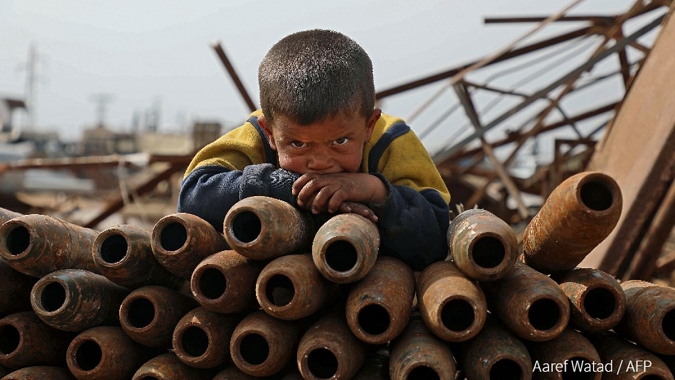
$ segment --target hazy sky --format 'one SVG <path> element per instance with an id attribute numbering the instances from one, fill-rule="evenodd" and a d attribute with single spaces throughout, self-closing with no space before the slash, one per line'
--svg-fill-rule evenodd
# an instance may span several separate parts
<path id="1" fill-rule="evenodd" d="M 107 122 L 115 129 L 124 130 L 129 128 L 135 110 L 144 111 L 160 98 L 163 130 L 174 130 L 180 125 L 186 126 L 194 120 L 218 120 L 231 127 L 245 118 L 248 110 L 208 43 L 220 40 L 253 99 L 257 102 L 257 66 L 269 47 L 289 33 L 312 28 L 335 29 L 357 40 L 370 55 L 374 65 L 376 88 L 380 90 L 447 69 L 491 53 L 532 28 L 533 24 L 483 25 L 483 16 L 548 15 L 566 6 L 570 1 L 516 0 L 512 1 L 482 0 L 410 1 L 395 0 L 291 1 L 200 0 L 196 1 L 156 0 L 100 0 L 87 2 L 70 0 L 0 0 L 0 96 L 23 97 L 26 73 L 20 66 L 26 62 L 30 44 L 36 43 L 40 59 L 38 70 L 41 79 L 37 86 L 37 129 L 58 128 L 63 138 L 72 139 L 96 121 L 96 114 L 92 94 L 103 93 L 113 95 L 113 101 L 108 105 Z M 622 11 L 633 1 L 587 0 L 572 13 L 602 12 L 607 14 Z M 385 112 L 405 116 L 418 105 L 406 99 L 414 93 L 394 97 L 384 105 Z"/>

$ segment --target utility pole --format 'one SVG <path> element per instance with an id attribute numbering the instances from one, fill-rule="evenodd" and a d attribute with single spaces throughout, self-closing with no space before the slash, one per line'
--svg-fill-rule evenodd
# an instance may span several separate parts
<path id="1" fill-rule="evenodd" d="M 112 102 L 113 98 L 112 94 L 99 93 L 90 95 L 90 100 L 96 104 L 97 122 L 97 127 L 102 128 L 105 126 L 105 117 L 108 104 Z"/>

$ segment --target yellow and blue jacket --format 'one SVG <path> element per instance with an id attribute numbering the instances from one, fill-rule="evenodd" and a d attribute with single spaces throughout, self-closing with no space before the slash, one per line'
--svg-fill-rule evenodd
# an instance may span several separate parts
<path id="1" fill-rule="evenodd" d="M 365 144 L 361 172 L 375 175 L 383 181 L 389 190 L 389 196 L 383 203 L 367 205 L 378 215 L 378 227 L 381 237 L 380 253 L 401 259 L 415 270 L 420 270 L 435 261 L 446 259 L 448 251 L 446 236 L 449 223 L 449 206 L 450 194 L 428 153 L 413 131 L 401 119 L 382 114 L 375 126 L 370 140 Z M 258 121 L 259 111 L 255 111 L 245 124 L 229 132 L 199 151 L 190 163 L 183 181 L 178 202 L 178 211 L 196 214 L 209 222 L 221 232 L 225 214 L 238 201 L 244 198 L 257 195 L 268 196 L 284 200 L 295 205 L 295 200 L 291 193 L 292 184 L 301 175 L 278 168 L 276 153 L 272 150 Z"/>

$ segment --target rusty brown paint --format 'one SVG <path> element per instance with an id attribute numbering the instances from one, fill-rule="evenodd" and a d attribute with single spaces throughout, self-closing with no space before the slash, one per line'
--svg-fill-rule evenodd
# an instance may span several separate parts
<path id="1" fill-rule="evenodd" d="M 133 291 L 123 300 L 119 309 L 119 318 L 122 329 L 133 340 L 148 347 L 171 347 L 174 329 L 182 317 L 188 312 L 199 305 L 191 298 L 171 289 L 158 286 L 146 286 Z"/>
<path id="2" fill-rule="evenodd" d="M 601 358 L 595 348 L 588 339 L 573 329 L 568 328 L 558 336 L 548 341 L 542 342 L 531 343 L 527 346 L 533 362 L 538 364 L 540 369 L 533 372 L 533 378 L 537 380 L 561 380 L 570 378 L 589 380 L 601 380 L 602 372 L 595 372 L 590 370 L 598 367 L 596 364 L 601 362 Z M 556 366 L 554 370 L 547 370 L 540 366 L 552 365 Z"/>
<path id="3" fill-rule="evenodd" d="M 242 255 L 254 260 L 268 260 L 285 254 L 305 251 L 309 249 L 312 237 L 315 231 L 312 220 L 306 212 L 302 212 L 286 202 L 273 198 L 261 196 L 255 196 L 239 200 L 226 214 L 223 225 L 224 235 L 230 247 Z"/>
<path id="4" fill-rule="evenodd" d="M 570 313 L 569 302 L 565 294 L 555 282 L 547 276 L 538 272 L 526 265 L 518 262 L 507 276 L 498 280 L 481 284 L 487 298 L 489 310 L 495 314 L 513 333 L 522 338 L 533 341 L 543 341 L 551 339 L 560 334 L 568 324 Z"/>
<path id="5" fill-rule="evenodd" d="M 460 359 L 461 366 L 467 378 L 474 380 L 530 380 L 532 376 L 532 370 L 533 366 L 531 358 L 524 344 L 493 317 L 488 317 L 484 326 L 476 337 L 462 344 Z"/>
<path id="6" fill-rule="evenodd" d="M 2 208 L 0 208 L 0 225 L 16 217 L 22 216 L 22 214 L 6 209 Z"/>
<path id="7" fill-rule="evenodd" d="M 68 269 L 54 272 L 43 277 L 36 283 L 31 292 L 31 305 L 36 314 L 47 324 L 61 330 L 73 332 L 79 332 L 98 325 L 118 325 L 118 312 L 120 304 L 129 291 L 112 282 L 103 276 L 83 270 L 75 269 Z"/>
<path id="8" fill-rule="evenodd" d="M 626 298 L 623 290 L 616 279 L 608 274 L 597 269 L 587 268 L 575 268 L 558 279 L 558 283 L 570 302 L 570 325 L 584 332 L 593 332 L 608 331 L 619 323 L 624 316 L 626 303 Z"/>
<path id="9" fill-rule="evenodd" d="M 610 332 L 603 332 L 601 333 L 587 335 L 588 338 L 595 347 L 604 365 L 611 364 L 612 371 L 604 372 L 602 380 L 673 380 L 673 376 L 667 366 L 658 356 L 627 341 Z M 643 366 L 647 360 L 650 364 L 649 369 Z M 637 367 L 636 363 L 643 363 L 642 367 Z M 619 369 L 619 363 L 623 363 Z"/>
<path id="10" fill-rule="evenodd" d="M 152 353 L 133 341 L 124 333 L 120 327 L 106 326 L 98 326 L 85 331 L 76 336 L 69 345 L 66 355 L 67 366 L 73 375 L 80 380 L 95 380 L 130 379 L 139 367 L 152 356 Z"/>
<path id="11" fill-rule="evenodd" d="M 10 368 L 18 369 L 23 367 L 39 365 L 65 365 L 65 354 L 69 344 L 73 338 L 72 334 L 52 328 L 39 319 L 31 310 L 12 314 L 0 320 L 0 364 Z"/>
<path id="12" fill-rule="evenodd" d="M 202 307 L 198 307 L 184 315 L 177 324 L 173 336 L 173 348 L 178 358 L 187 365 L 197 368 L 214 368 L 226 362 L 229 356 L 228 348 L 232 333 L 238 321 L 237 316 L 220 314 L 210 311 Z"/>
<path id="13" fill-rule="evenodd" d="M 316 323 L 312 325 L 302 337 L 297 350 L 297 363 L 299 371 L 303 378 L 308 380 L 331 379 L 350 379 L 358 372 L 364 361 L 366 352 L 365 345 L 353 335 L 345 322 L 343 315 L 337 311 L 332 311 L 323 315 Z"/>
<path id="14" fill-rule="evenodd" d="M 172 274 L 161 265 L 153 255 L 151 247 L 151 234 L 147 231 L 134 225 L 118 225 L 100 232 L 94 241 L 92 251 L 94 261 L 99 273 L 114 282 L 122 286 L 133 289 L 149 285 L 158 285 L 178 289 L 185 280 Z"/>
<path id="15" fill-rule="evenodd" d="M 343 284 L 357 281 L 365 277 L 372 268 L 376 261 L 380 242 L 379 232 L 375 224 L 360 215 L 349 213 L 334 216 L 321 226 L 314 237 L 312 245 L 312 254 L 315 265 L 324 276 L 333 282 Z"/>
<path id="16" fill-rule="evenodd" d="M 31 310 L 30 297 L 30 293 L 33 286 L 38 280 L 36 278 L 28 276 L 13 269 L 2 259 L 0 259 L 0 313 L 10 313 L 22 311 Z"/>
<path id="17" fill-rule="evenodd" d="M 256 280 L 262 268 L 261 264 L 254 262 L 232 250 L 226 250 L 211 255 L 198 264 L 193 272 L 190 282 L 191 291 L 196 300 L 204 307 L 212 311 L 223 313 L 238 313 L 257 307 L 255 296 L 255 286 Z"/>
<path id="18" fill-rule="evenodd" d="M 189 279 L 195 267 L 204 259 L 212 254 L 228 248 L 224 236 L 220 233 L 210 224 L 198 216 L 186 213 L 175 213 L 163 217 L 154 225 L 151 237 L 151 245 L 153 253 L 158 262 L 171 273 L 185 279 Z"/>
<path id="19" fill-rule="evenodd" d="M 348 325 L 355 336 L 366 343 L 375 344 L 383 344 L 397 337 L 404 329 L 410 317 L 412 301 L 415 293 L 415 281 L 413 272 L 408 266 L 399 260 L 385 256 L 380 256 L 369 274 L 353 287 L 348 296 L 345 311 Z"/>
<path id="20" fill-rule="evenodd" d="M 135 373 L 132 380 L 175 380 L 179 379 L 184 380 L 211 380 L 213 377 L 213 371 L 190 367 L 179 360 L 174 353 L 165 353 L 149 360 L 142 365 Z"/>
<path id="21" fill-rule="evenodd" d="M 92 258 L 92 244 L 98 232 L 75 225 L 50 216 L 31 214 L 12 219 L 0 226 L 0 256 L 15 270 L 34 277 L 41 277 L 60 269 L 84 269 L 96 273 L 97 269 Z"/>
<path id="22" fill-rule="evenodd" d="M 286 367 L 292 360 L 300 335 L 300 327 L 298 323 L 276 319 L 262 311 L 257 311 L 245 317 L 236 327 L 230 342 L 230 352 L 233 363 L 243 372 L 252 376 L 262 377 L 276 374 Z"/>
<path id="23" fill-rule="evenodd" d="M 1 379 L 4 380 L 40 380 L 44 379 L 55 380 L 76 380 L 67 369 L 61 367 L 47 366 L 33 366 L 31 367 L 26 367 L 10 373 Z"/>
<path id="24" fill-rule="evenodd" d="M 540 210 L 526 227 L 523 239 L 523 250 L 525 262 L 532 267 L 544 273 L 561 272 L 575 268 L 586 256 L 591 251 L 610 234 L 618 222 L 622 208 L 621 190 L 614 179 L 607 175 L 599 172 L 581 172 L 567 179 L 554 189 Z"/>
<path id="25" fill-rule="evenodd" d="M 492 281 L 504 277 L 513 267 L 516 261 L 518 253 L 518 244 L 515 234 L 509 225 L 501 219 L 488 211 L 480 209 L 470 209 L 459 214 L 450 224 L 447 236 L 448 244 L 454 261 L 461 271 L 471 278 L 480 281 Z"/>
<path id="26" fill-rule="evenodd" d="M 626 309 L 624 317 L 615 330 L 621 334 L 654 352 L 666 355 L 675 355 L 675 289 L 665 286 L 659 286 L 649 282 L 637 280 L 632 280 L 621 283 L 626 296 Z"/>
<path id="27" fill-rule="evenodd" d="M 420 318 L 416 317 L 411 320 L 403 334 L 392 345 L 389 368 L 391 380 L 402 380 L 422 378 L 431 378 L 441 380 L 454 380 L 456 373 L 455 359 L 450 349 L 445 342 L 433 335 L 426 327 Z"/>
<path id="28" fill-rule="evenodd" d="M 276 318 L 287 320 L 295 320 L 310 316 L 318 311 L 330 301 L 337 290 L 337 284 L 330 282 L 321 275 L 314 264 L 310 254 L 294 254 L 276 258 L 265 266 L 258 277 L 256 284 L 256 297 L 263 311 Z"/>
<path id="29" fill-rule="evenodd" d="M 444 261 L 431 264 L 421 273 L 417 281 L 417 289 L 418 305 L 421 316 L 427 327 L 437 336 L 447 341 L 458 342 L 467 340 L 475 336 L 484 325 L 487 314 L 487 303 L 484 293 L 476 283 L 470 279 L 453 263 Z"/>

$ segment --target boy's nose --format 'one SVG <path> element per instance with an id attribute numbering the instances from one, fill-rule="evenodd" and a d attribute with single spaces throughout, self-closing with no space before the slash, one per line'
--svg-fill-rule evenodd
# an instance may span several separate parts
<path id="1" fill-rule="evenodd" d="M 308 169 L 314 172 L 322 172 L 330 169 L 332 166 L 331 160 L 329 158 L 322 155 L 318 155 L 311 158 L 308 162 Z"/>

